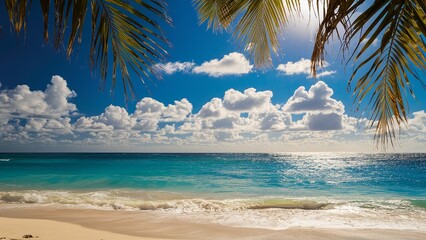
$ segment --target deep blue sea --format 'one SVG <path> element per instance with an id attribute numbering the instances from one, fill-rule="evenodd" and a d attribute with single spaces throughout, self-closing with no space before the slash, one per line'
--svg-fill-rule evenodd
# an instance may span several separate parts
<path id="1" fill-rule="evenodd" d="M 34 204 L 125 211 L 151 211 L 186 218 L 232 225 L 281 229 L 291 227 L 377 228 L 396 229 L 426 230 L 426 154 L 297 153 L 291 154 L 155 154 L 111 153 L 29 154 L 0 154 L 0 205 L 17 204 Z"/>

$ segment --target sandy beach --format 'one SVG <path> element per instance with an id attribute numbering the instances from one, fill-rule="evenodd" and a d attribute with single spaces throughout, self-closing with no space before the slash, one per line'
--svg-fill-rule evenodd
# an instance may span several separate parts
<path id="1" fill-rule="evenodd" d="M 174 217 L 159 215 L 149 211 L 135 212 L 80 209 L 39 206 L 22 206 L 10 204 L 4 204 L 0 208 L 0 238 L 7 239 L 21 239 L 24 235 L 29 234 L 38 239 L 43 240 L 100 239 L 121 239 L 125 240 L 142 239 L 306 239 L 310 240 L 323 239 L 407 239 L 426 239 L 426 232 L 416 231 L 374 229 L 330 229 L 308 228 L 291 228 L 284 230 L 274 230 L 250 228 L 233 227 L 210 223 L 199 223 L 187 221 Z"/>
<path id="2" fill-rule="evenodd" d="M 60 239 L 64 240 L 85 239 L 99 239 L 122 240 L 133 240 L 140 239 L 151 240 L 155 238 L 151 238 L 138 237 L 91 229 L 78 225 L 74 224 L 49 220 L 33 219 L 2 218 L 0 219 L 0 239 L 12 239 L 31 238 L 43 240 L 55 240 Z"/>

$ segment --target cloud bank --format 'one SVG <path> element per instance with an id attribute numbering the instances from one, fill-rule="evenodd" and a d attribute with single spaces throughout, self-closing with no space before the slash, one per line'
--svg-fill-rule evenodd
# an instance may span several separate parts
<path id="1" fill-rule="evenodd" d="M 102 114 L 91 116 L 84 116 L 71 101 L 77 96 L 75 92 L 69 89 L 66 81 L 59 76 L 53 76 L 50 83 L 44 91 L 32 90 L 24 84 L 10 90 L 0 90 L 0 151 L 38 150 L 101 151 L 255 151 L 313 151 L 317 150 L 324 151 L 331 150 L 359 149 L 365 151 L 367 146 L 372 149 L 372 130 L 365 130 L 368 120 L 351 117 L 346 114 L 343 103 L 333 98 L 333 91 L 325 82 L 319 81 L 307 89 L 301 85 L 294 93 L 284 104 L 273 103 L 273 92 L 268 90 L 260 90 L 249 88 L 243 91 L 228 89 L 221 98 L 213 98 L 195 112 L 190 101 L 185 98 L 166 104 L 149 97 L 142 98 L 131 112 L 124 108 L 112 105 L 106 106 Z M 426 140 L 426 112 L 418 111 L 409 120 L 410 128 L 403 132 L 402 136 L 407 138 L 410 147 L 423 146 Z"/>

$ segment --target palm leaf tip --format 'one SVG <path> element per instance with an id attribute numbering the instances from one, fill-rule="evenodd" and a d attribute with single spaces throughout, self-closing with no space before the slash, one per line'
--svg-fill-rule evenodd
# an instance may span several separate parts
<path id="1" fill-rule="evenodd" d="M 367 112 L 376 132 L 374 136 L 378 147 L 385 149 L 389 146 L 394 146 L 397 134 L 401 126 L 407 123 L 407 105 L 406 96 L 408 91 L 412 96 L 414 93 L 410 83 L 411 79 L 421 80 L 414 69 L 426 69 L 426 45 L 424 39 L 426 32 L 425 12 L 426 8 L 424 2 L 414 0 L 410 1 L 376 1 L 372 3 L 364 1 L 346 1 L 351 5 L 339 6 L 337 1 L 328 1 L 336 4 L 334 8 L 328 9 L 329 13 L 320 25 L 313 52 L 311 70 L 316 71 L 314 63 L 322 61 L 324 57 L 324 46 L 330 37 L 337 32 L 339 24 L 344 27 L 344 34 L 341 39 L 343 45 L 347 50 L 350 43 L 356 41 L 356 47 L 348 61 L 353 60 L 356 64 L 354 71 L 349 81 L 349 85 L 355 81 L 354 96 L 354 101 L 357 106 L 366 98 L 370 98 L 368 105 L 372 109 Z M 360 4 L 369 4 L 365 11 L 352 21 L 348 21 L 348 16 L 352 15 L 360 5 Z M 374 39 L 382 38 L 378 48 L 374 46 Z"/>
<path id="2" fill-rule="evenodd" d="M 53 46 L 59 50 L 64 42 L 67 57 L 71 56 L 75 48 L 82 40 L 84 27 L 86 23 L 86 13 L 90 14 L 91 41 L 90 48 L 90 63 L 92 70 L 99 69 L 102 89 L 107 78 L 111 73 L 112 85 L 113 90 L 117 80 L 117 71 L 120 72 L 126 98 L 134 93 L 134 89 L 130 74 L 134 74 L 144 83 L 154 75 L 156 70 L 152 68 L 153 64 L 165 58 L 167 54 L 166 48 L 170 45 L 162 30 L 163 23 L 171 24 L 171 20 L 166 11 L 167 3 L 163 0 L 132 0 L 128 1 L 114 0 L 81 0 L 77 1 L 69 0 L 40 0 L 43 23 L 43 37 L 45 41 L 49 41 L 49 28 L 53 28 Z M 26 18 L 31 0 L 5 0 L 9 18 L 12 28 L 17 34 L 21 31 L 26 29 Z M 50 16 L 51 11 L 54 17 Z M 108 61 L 109 57 L 113 61 Z"/>
<path id="3" fill-rule="evenodd" d="M 26 31 L 27 23 L 27 17 L 29 13 L 29 5 L 27 0 L 5 0 L 5 4 L 11 26 L 11 27 L 16 34 L 19 35 L 22 30 Z"/>
<path id="4" fill-rule="evenodd" d="M 171 24 L 171 19 L 166 12 L 166 3 L 161 0 L 153 0 L 149 1 L 135 0 L 130 4 L 117 0 L 105 0 L 98 3 L 93 1 L 91 5 L 92 13 L 92 38 L 90 56 L 92 66 L 99 66 L 101 74 L 102 84 L 104 84 L 108 73 L 108 56 L 113 55 L 112 72 L 112 89 L 115 86 L 117 77 L 117 70 L 120 69 L 125 96 L 129 95 L 134 96 L 134 86 L 130 76 L 131 72 L 135 73 L 145 86 L 147 80 L 152 81 L 151 76 L 158 76 L 156 68 L 151 67 L 164 58 L 167 54 L 166 48 L 169 44 L 162 31 L 160 21 Z"/>
<path id="5" fill-rule="evenodd" d="M 282 33 L 283 28 L 287 22 L 289 16 L 293 13 L 300 11 L 300 2 L 297 0 L 238 0 L 195 0 L 194 3 L 199 15 L 200 23 L 207 22 L 207 27 L 216 30 L 227 28 L 234 20 L 237 20 L 233 36 L 250 54 L 253 57 L 255 66 L 260 67 L 267 67 L 272 66 L 272 53 L 276 54 L 279 48 L 279 39 Z"/>

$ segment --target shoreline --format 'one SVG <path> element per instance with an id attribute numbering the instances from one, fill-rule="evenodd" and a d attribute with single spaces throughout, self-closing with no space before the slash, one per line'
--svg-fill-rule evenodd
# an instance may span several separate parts
<path id="1" fill-rule="evenodd" d="M 162 215 L 154 212 L 146 211 L 137 212 L 106 210 L 80 209 L 63 207 L 39 206 L 12 204 L 0 204 L 0 237 L 14 238 L 19 239 L 25 234 L 38 235 L 40 240 L 51 240 L 60 238 L 64 240 L 79 239 L 86 240 L 101 239 L 145 240 L 158 239 L 267 239 L 304 239 L 308 240 L 327 239 L 338 239 L 347 240 L 362 239 L 369 240 L 381 238 L 393 240 L 402 239 L 426 239 L 426 231 L 375 229 L 355 229 L 291 228 L 283 230 L 274 230 L 255 228 L 226 226 L 214 223 L 192 222 L 175 217 Z M 14 230 L 15 234 L 8 236 L 2 232 Z"/>

